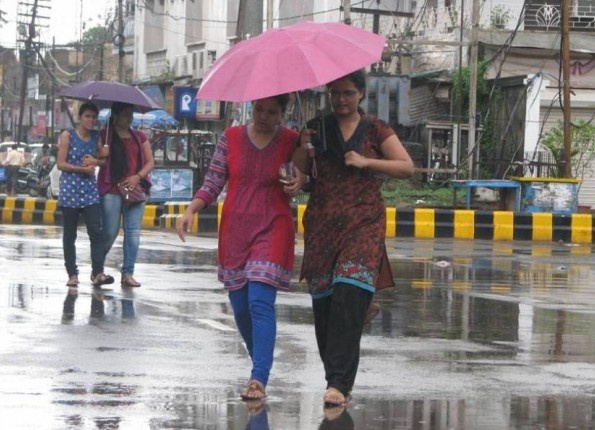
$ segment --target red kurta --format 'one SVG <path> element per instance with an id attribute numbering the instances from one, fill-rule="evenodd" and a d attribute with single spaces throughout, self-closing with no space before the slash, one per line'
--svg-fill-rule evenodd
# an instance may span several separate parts
<path id="1" fill-rule="evenodd" d="M 279 166 L 291 160 L 298 136 L 297 132 L 282 127 L 267 147 L 259 149 L 249 139 L 246 125 L 227 129 L 218 143 L 203 186 L 196 195 L 210 204 L 221 191 L 227 181 L 227 190 L 219 232 L 219 279 L 227 290 L 239 289 L 250 280 L 260 281 L 284 290 L 289 288 L 294 255 L 295 228 L 290 203 L 290 197 L 285 194 L 279 181 Z"/>

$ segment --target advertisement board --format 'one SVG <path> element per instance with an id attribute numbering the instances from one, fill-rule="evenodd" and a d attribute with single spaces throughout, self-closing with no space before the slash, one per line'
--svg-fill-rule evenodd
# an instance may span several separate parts
<path id="1" fill-rule="evenodd" d="M 220 110 L 221 103 L 217 101 L 196 100 L 196 120 L 217 120 L 221 119 L 221 108 Z"/>
<path id="2" fill-rule="evenodd" d="M 156 168 L 150 173 L 150 177 L 152 185 L 150 193 L 150 201 L 154 202 L 171 201 L 187 201 L 192 200 L 193 194 L 193 173 L 192 169 L 162 168 Z"/>

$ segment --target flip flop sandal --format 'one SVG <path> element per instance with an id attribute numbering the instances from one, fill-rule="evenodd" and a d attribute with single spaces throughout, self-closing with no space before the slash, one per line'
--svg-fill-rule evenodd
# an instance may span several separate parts
<path id="1" fill-rule="evenodd" d="M 323 399 L 325 407 L 341 407 L 346 405 L 346 397 L 336 388 L 331 387 L 326 390 Z"/>
<path id="2" fill-rule="evenodd" d="M 266 396 L 265 389 L 262 383 L 256 380 L 250 380 L 245 388 L 242 390 L 241 395 L 242 400 L 246 401 L 263 400 Z"/>

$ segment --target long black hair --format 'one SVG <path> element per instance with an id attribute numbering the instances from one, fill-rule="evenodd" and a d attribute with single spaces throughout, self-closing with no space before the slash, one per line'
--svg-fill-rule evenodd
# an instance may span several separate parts
<path id="1" fill-rule="evenodd" d="M 115 129 L 115 123 L 118 115 L 125 110 L 133 107 L 131 104 L 119 102 L 114 102 L 111 106 L 111 113 L 109 121 L 109 125 L 111 137 L 110 158 L 110 179 L 112 183 L 118 182 L 127 173 L 128 167 L 126 152 L 122 141 Z M 132 132 L 133 137 L 136 139 L 136 135 Z"/>

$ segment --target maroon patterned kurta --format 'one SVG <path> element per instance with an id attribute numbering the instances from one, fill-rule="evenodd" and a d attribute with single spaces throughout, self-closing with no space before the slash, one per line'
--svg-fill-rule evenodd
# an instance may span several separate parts
<path id="1" fill-rule="evenodd" d="M 385 206 L 380 190 L 383 178 L 371 170 L 345 166 L 341 157 L 334 157 L 327 151 L 316 156 L 318 177 L 315 181 L 304 216 L 304 232 L 305 247 L 301 278 L 307 280 L 311 294 L 316 298 L 330 294 L 330 286 L 337 282 L 348 283 L 374 293 L 382 259 L 385 254 Z M 383 121 L 364 118 L 360 124 L 364 129 L 363 136 L 357 152 L 369 158 L 382 158 L 380 144 L 395 132 Z M 338 129 L 327 127 L 327 145 L 335 148 L 335 153 L 342 153 L 344 144 L 338 133 Z"/>

